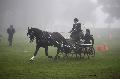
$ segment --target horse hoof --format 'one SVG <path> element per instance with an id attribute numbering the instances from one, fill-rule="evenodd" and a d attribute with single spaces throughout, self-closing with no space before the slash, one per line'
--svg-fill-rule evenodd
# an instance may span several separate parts
<path id="1" fill-rule="evenodd" d="M 32 59 L 28 60 L 31 62 L 34 60 Z"/>
<path id="2" fill-rule="evenodd" d="M 81 57 L 81 59 L 84 59 L 86 57 Z"/>
<path id="3" fill-rule="evenodd" d="M 58 56 L 58 59 L 60 59 L 60 56 Z"/>
<path id="4" fill-rule="evenodd" d="M 48 56 L 48 58 L 54 58 L 52 56 Z"/>
<path id="5" fill-rule="evenodd" d="M 57 57 L 55 56 L 54 60 L 57 60 Z"/>

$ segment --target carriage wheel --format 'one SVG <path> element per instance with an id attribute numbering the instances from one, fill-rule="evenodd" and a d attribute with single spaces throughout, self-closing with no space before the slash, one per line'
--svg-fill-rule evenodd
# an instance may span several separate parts
<path id="1" fill-rule="evenodd" d="M 90 53 L 90 55 L 92 55 L 93 58 L 95 55 L 95 51 L 94 47 L 90 47 L 89 51 Z"/>

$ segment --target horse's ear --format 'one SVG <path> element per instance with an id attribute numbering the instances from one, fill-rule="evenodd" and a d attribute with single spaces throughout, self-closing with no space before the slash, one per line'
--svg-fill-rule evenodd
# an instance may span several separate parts
<path id="1" fill-rule="evenodd" d="M 28 29 L 29 31 L 29 26 Z"/>
<path id="2" fill-rule="evenodd" d="M 31 28 L 32 30 L 32 27 Z"/>

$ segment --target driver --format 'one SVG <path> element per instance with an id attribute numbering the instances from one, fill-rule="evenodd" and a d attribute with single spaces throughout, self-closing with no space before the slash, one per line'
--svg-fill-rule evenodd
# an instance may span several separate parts
<path id="1" fill-rule="evenodd" d="M 80 36 L 80 32 L 82 31 L 81 28 L 81 23 L 77 22 L 80 21 L 76 18 L 75 17 L 73 27 L 71 31 L 69 32 L 71 33 L 70 37 L 77 42 L 78 40 L 79 42 Z"/>

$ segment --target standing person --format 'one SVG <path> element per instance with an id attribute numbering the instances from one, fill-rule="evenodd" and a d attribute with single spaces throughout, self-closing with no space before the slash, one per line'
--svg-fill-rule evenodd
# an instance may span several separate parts
<path id="1" fill-rule="evenodd" d="M 15 30 L 13 26 L 14 25 L 9 25 L 11 26 L 7 29 L 8 37 L 9 46 L 12 46 L 12 42 L 13 36 L 15 32 Z"/>
<path id="2" fill-rule="evenodd" d="M 2 26 L 0 24 L 0 41 L 1 43 L 2 35 Z"/>
<path id="3" fill-rule="evenodd" d="M 69 32 L 71 33 L 70 37 L 77 42 L 78 41 L 80 40 L 80 33 L 82 32 L 81 27 L 81 23 L 77 22 L 80 21 L 76 18 L 75 17 L 73 27 L 71 31 Z"/>

